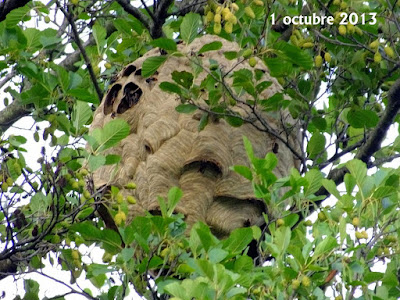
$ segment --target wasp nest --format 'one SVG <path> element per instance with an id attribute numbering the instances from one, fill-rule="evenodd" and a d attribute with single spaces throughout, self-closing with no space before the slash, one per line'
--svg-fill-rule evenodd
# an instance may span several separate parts
<path id="1" fill-rule="evenodd" d="M 113 167 L 107 166 L 98 169 L 93 176 L 96 187 L 107 185 L 119 185 L 125 194 L 133 193 L 137 200 L 137 204 L 132 205 L 128 220 L 147 211 L 154 212 L 160 211 L 157 196 L 165 197 L 169 189 L 174 186 L 180 187 L 185 194 L 175 210 L 184 214 L 189 225 L 199 221 L 206 222 L 217 236 L 223 237 L 237 227 L 260 225 L 264 222 L 262 214 L 269 212 L 263 200 L 255 199 L 251 182 L 232 171 L 230 167 L 236 165 L 250 165 L 243 144 L 243 136 L 247 137 L 253 145 L 255 156 L 262 157 L 274 150 L 279 160 L 275 173 L 278 177 L 286 176 L 297 163 L 295 158 L 285 145 L 269 134 L 260 131 L 248 123 L 238 127 L 232 127 L 223 119 L 212 119 L 203 131 L 198 131 L 200 111 L 190 114 L 179 114 L 175 109 L 181 102 L 178 96 L 161 90 L 159 86 L 163 81 L 173 82 L 171 74 L 174 70 L 192 72 L 192 59 L 203 45 L 216 41 L 222 42 L 222 48 L 217 51 L 206 52 L 200 56 L 205 71 L 209 69 L 211 60 L 217 61 L 222 71 L 245 69 L 261 69 L 264 73 L 262 80 L 272 81 L 272 85 L 263 91 L 260 98 L 266 99 L 281 90 L 279 83 L 270 76 L 263 63 L 258 60 L 255 68 L 250 67 L 247 61 L 242 58 L 227 60 L 223 53 L 227 51 L 239 51 L 238 45 L 215 36 L 206 35 L 193 41 L 189 46 L 178 45 L 178 49 L 184 56 L 170 56 L 152 78 L 141 77 L 142 62 L 148 57 L 160 55 L 160 49 L 153 49 L 137 60 L 125 67 L 111 87 L 96 111 L 91 130 L 102 126 L 114 118 L 120 118 L 126 120 L 130 126 L 130 135 L 108 152 L 120 155 L 122 159 L 117 171 Z M 281 111 L 272 116 L 258 112 L 271 128 L 284 135 L 284 139 L 293 142 L 294 136 L 289 135 L 283 128 L 282 122 L 290 122 L 288 115 Z M 252 115 L 247 108 L 237 103 L 234 110 L 244 116 Z M 198 85 L 209 74 L 203 71 L 193 80 Z M 123 190 L 123 185 L 133 181 L 137 186 L 136 190 Z M 228 84 L 233 82 L 227 77 Z"/>

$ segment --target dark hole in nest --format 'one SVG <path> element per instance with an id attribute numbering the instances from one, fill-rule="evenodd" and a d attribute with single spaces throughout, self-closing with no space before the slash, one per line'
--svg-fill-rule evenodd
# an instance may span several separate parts
<path id="1" fill-rule="evenodd" d="M 222 170 L 220 166 L 216 163 L 212 161 L 202 160 L 198 160 L 200 161 L 194 161 L 187 164 L 183 167 L 182 173 L 188 172 L 193 170 L 201 173 L 207 176 L 213 177 L 217 177 L 222 175 Z"/>
<path id="2" fill-rule="evenodd" d="M 115 84 L 110 90 L 107 95 L 105 100 L 104 109 L 104 114 L 106 115 L 110 114 L 113 110 L 113 105 L 118 94 L 122 87 L 120 84 Z"/>
<path id="3" fill-rule="evenodd" d="M 152 150 L 150 146 L 147 144 L 145 144 L 144 147 L 145 147 L 145 151 L 149 154 L 152 154 Z"/>
<path id="4" fill-rule="evenodd" d="M 142 91 L 137 85 L 132 82 L 129 82 L 124 88 L 124 97 L 122 98 L 117 110 L 117 113 L 121 114 L 123 113 L 134 105 L 137 104 L 143 92 Z"/>
<path id="5" fill-rule="evenodd" d="M 129 76 L 130 75 L 134 72 L 136 71 L 136 67 L 134 65 L 130 65 L 128 66 L 127 66 L 123 72 L 122 76 L 125 77 Z"/>

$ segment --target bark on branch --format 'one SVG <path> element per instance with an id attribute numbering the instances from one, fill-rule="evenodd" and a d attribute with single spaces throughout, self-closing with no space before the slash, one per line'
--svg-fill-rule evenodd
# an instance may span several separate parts
<path id="1" fill-rule="evenodd" d="M 0 22 L 5 20 L 8 13 L 9 13 L 13 10 L 24 6 L 31 1 L 29 0 L 3 0 L 0 4 Z"/>

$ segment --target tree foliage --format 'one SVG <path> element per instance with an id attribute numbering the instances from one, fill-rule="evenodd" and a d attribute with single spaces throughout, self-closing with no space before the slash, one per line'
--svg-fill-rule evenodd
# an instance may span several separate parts
<path id="1" fill-rule="evenodd" d="M 400 105 L 400 0 L 360 1 L 332 0 L 263 0 L 175 2 L 168 0 L 145 2 L 135 6 L 126 0 L 53 0 L 48 2 L 5 0 L 0 6 L 0 66 L 3 107 L 0 113 L 1 147 L 0 278 L 32 271 L 50 277 L 42 272 L 46 258 L 71 273 L 70 293 L 76 293 L 90 299 L 121 299 L 134 289 L 149 299 L 319 299 L 398 299 L 400 270 L 399 169 L 388 163 L 399 157 L 398 116 Z M 252 66 L 255 57 L 260 58 L 283 87 L 281 92 L 268 99 L 259 99 L 258 95 L 271 82 L 259 82 L 260 70 L 225 70 L 214 61 L 208 69 L 202 67 L 201 52 L 218 51 L 221 46 L 216 42 L 204 45 L 200 52 L 194 54 L 193 73 L 184 72 L 173 74 L 173 82 L 159 83 L 164 91 L 178 95 L 182 102 L 176 109 L 182 113 L 203 112 L 198 130 L 206 126 L 209 118 L 224 118 L 233 126 L 250 123 L 289 145 L 285 139 L 258 116 L 255 106 L 273 115 L 280 109 L 288 110 L 300 129 L 298 150 L 291 148 L 292 153 L 301 161 L 301 167 L 285 178 L 276 178 L 273 171 L 278 162 L 273 152 L 264 157 L 254 157 L 251 143 L 244 139 L 251 167 L 233 166 L 234 170 L 253 182 L 255 196 L 264 200 L 274 217 L 266 220 L 264 228 L 252 227 L 236 229 L 226 240 L 218 240 L 204 224 L 198 223 L 186 234 L 184 216 L 171 213 L 182 195 L 178 187 L 172 187 L 167 199 L 159 198 L 162 214 L 137 217 L 129 224 L 124 223 L 129 207 L 136 199 L 122 197 L 117 186 L 107 192 L 113 204 L 109 211 L 111 218 L 98 218 L 104 215 L 104 190 L 94 190 L 91 172 L 106 164 L 118 166 L 119 156 L 104 154 L 104 150 L 120 142 L 130 132 L 127 124 L 117 118 L 101 129 L 88 133 L 93 111 L 117 72 L 152 48 L 159 47 L 164 55 L 148 58 L 143 65 L 142 76 L 151 76 L 168 56 L 178 55 L 176 41 L 189 45 L 198 35 L 215 34 L 240 45 L 241 51 L 222 53 L 227 59 L 248 60 Z M 313 15 L 333 17 L 334 24 L 287 25 L 285 17 Z M 198 102 L 200 88 L 192 82 L 198 72 L 208 72 L 204 85 L 210 92 L 205 105 Z M 103 262 L 90 262 L 82 248 L 93 244 L 104 250 Z M 33 279 L 24 279 L 25 299 L 38 299 L 40 287 Z M 254 112 L 247 118 L 235 114 L 233 107 L 238 101 Z M 14 132 L 28 117 L 35 125 L 19 135 Z M 78 288 L 73 283 L 86 278 L 96 287 L 91 290 Z M 37 164 L 31 161 L 32 153 L 44 145 Z M 250 244 L 258 252 L 254 261 L 248 254 Z M 384 142 L 389 129 L 396 134 Z M 234 80 L 231 86 L 226 83 L 227 76 Z M 244 93 L 252 99 L 244 101 Z"/>

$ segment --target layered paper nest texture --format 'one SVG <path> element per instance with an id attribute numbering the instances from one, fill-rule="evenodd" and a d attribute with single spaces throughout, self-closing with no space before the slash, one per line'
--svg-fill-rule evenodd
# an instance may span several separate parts
<path id="1" fill-rule="evenodd" d="M 232 171 L 230 167 L 236 165 L 250 165 L 242 142 L 245 135 L 253 144 L 255 156 L 263 157 L 274 149 L 279 160 L 275 173 L 279 177 L 286 176 L 297 163 L 292 154 L 285 145 L 267 133 L 258 130 L 250 124 L 245 124 L 239 127 L 232 127 L 223 119 L 211 118 L 204 130 L 198 131 L 199 122 L 202 112 L 198 111 L 191 114 L 178 113 L 175 109 L 181 102 L 178 95 L 162 91 L 159 86 L 162 81 L 173 82 L 171 75 L 173 71 L 182 71 L 193 72 L 190 60 L 203 45 L 216 41 L 223 42 L 221 50 L 206 52 L 200 57 L 205 70 L 209 70 L 211 59 L 217 61 L 222 71 L 226 72 L 236 65 L 235 70 L 246 68 L 250 70 L 260 69 L 265 71 L 263 80 L 271 81 L 272 85 L 261 93 L 260 98 L 266 99 L 283 89 L 276 80 L 270 76 L 264 64 L 259 60 L 254 68 L 250 67 L 247 60 L 238 64 L 243 58 L 228 60 L 223 54 L 227 51 L 240 51 L 238 45 L 215 36 L 207 35 L 196 39 L 189 45 L 178 44 L 178 49 L 185 55 L 181 57 L 173 56 L 168 58 L 155 75 L 149 78 L 142 77 L 141 72 L 142 63 L 148 57 L 161 55 L 159 49 L 153 49 L 129 65 L 120 73 L 116 82 L 110 87 L 101 104 L 95 112 L 91 130 L 101 127 L 114 118 L 126 119 L 130 126 L 130 134 L 115 147 L 107 151 L 121 156 L 122 160 L 118 167 L 117 172 L 113 172 L 115 166 L 106 166 L 97 170 L 94 176 L 95 186 L 114 185 L 120 187 L 125 195 L 131 194 L 137 198 L 137 204 L 131 205 L 128 221 L 134 216 L 143 214 L 147 211 L 159 211 L 157 196 L 165 197 L 172 186 L 179 186 L 185 194 L 175 210 L 184 214 L 189 225 L 197 221 L 205 222 L 218 236 L 224 236 L 237 227 L 263 224 L 262 213 L 269 213 L 263 201 L 255 199 L 251 182 Z M 274 130 L 286 135 L 281 122 L 291 122 L 287 113 L 279 112 L 272 115 L 262 112 L 258 112 Z M 244 116 L 249 116 L 248 108 L 237 103 L 234 110 Z M 208 72 L 204 71 L 193 81 L 198 85 L 207 76 Z M 138 187 L 134 190 L 126 190 L 122 187 L 129 182 L 135 182 Z M 225 81 L 229 84 L 233 81 L 227 76 Z"/>

